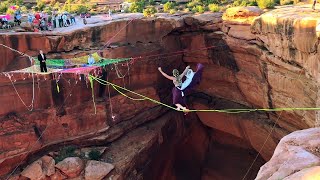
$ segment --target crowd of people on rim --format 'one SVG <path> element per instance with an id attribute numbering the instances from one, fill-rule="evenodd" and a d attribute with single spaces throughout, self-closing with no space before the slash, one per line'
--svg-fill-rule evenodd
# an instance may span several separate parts
<path id="1" fill-rule="evenodd" d="M 20 25 L 21 23 L 21 19 L 22 17 L 20 9 L 19 9 L 15 11 L 14 16 L 14 22 L 16 25 Z M 2 16 L 0 19 L 0 27 L 3 28 L 8 28 L 9 24 L 8 17 L 6 16 Z"/>
<path id="2" fill-rule="evenodd" d="M 48 15 L 48 14 L 44 12 L 32 14 L 30 12 L 28 15 L 28 23 L 32 24 L 34 28 L 34 31 L 37 32 L 40 30 L 43 31 L 47 31 L 45 30 L 51 31 L 55 28 L 68 27 L 72 25 L 76 24 L 76 22 L 75 15 L 67 13 L 68 12 L 62 13 L 56 13 L 54 10 L 51 15 Z"/>

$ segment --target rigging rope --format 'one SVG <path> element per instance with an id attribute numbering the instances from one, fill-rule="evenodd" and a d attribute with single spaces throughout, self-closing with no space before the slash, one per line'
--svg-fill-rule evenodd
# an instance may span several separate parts
<path id="1" fill-rule="evenodd" d="M 31 72 L 32 76 L 32 99 L 30 105 L 26 105 L 25 101 L 21 98 L 20 94 L 16 88 L 12 80 L 12 78 L 10 74 L 5 72 L 6 73 L 2 73 L 7 77 L 8 77 L 14 90 L 17 95 L 19 99 L 26 108 L 28 111 L 32 111 L 34 107 L 35 91 L 35 76 L 34 78 L 35 73 L 34 70 Z M 11 48 L 5 45 L 1 44 L 0 45 L 13 51 L 16 52 L 21 55 L 24 56 L 28 57 L 32 65 L 33 58 L 32 57 L 25 54 L 17 50 Z"/>

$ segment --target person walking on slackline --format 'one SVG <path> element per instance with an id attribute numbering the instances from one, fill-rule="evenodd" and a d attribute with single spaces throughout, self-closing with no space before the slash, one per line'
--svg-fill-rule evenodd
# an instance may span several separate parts
<path id="1" fill-rule="evenodd" d="M 186 112 L 190 110 L 186 107 L 185 93 L 189 93 L 194 87 L 200 83 L 204 66 L 200 63 L 197 64 L 197 70 L 194 72 L 188 65 L 185 69 L 182 74 L 179 74 L 179 71 L 176 69 L 173 70 L 173 76 L 170 76 L 162 71 L 162 69 L 160 66 L 158 69 L 163 76 L 172 81 L 175 87 L 173 87 L 172 92 L 173 100 L 173 104 L 177 106 L 177 110 L 182 110 Z M 183 82 L 182 83 L 182 79 L 185 75 L 187 79 Z"/>
<path id="2" fill-rule="evenodd" d="M 38 59 L 40 62 L 40 68 L 41 72 L 47 72 L 46 61 L 46 56 L 41 49 L 39 52 Z"/>

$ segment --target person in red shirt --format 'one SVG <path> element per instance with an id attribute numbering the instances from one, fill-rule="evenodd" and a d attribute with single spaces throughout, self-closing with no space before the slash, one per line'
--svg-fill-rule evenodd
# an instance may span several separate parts
<path id="1" fill-rule="evenodd" d="M 37 27 L 40 25 L 40 20 L 35 18 L 33 21 L 33 25 Z"/>
<path id="2" fill-rule="evenodd" d="M 35 19 L 36 19 L 40 20 L 41 18 L 40 14 L 38 13 L 35 14 Z"/>

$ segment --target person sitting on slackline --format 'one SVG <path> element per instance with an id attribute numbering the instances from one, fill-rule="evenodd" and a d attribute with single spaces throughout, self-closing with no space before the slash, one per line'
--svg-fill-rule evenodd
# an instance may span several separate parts
<path id="1" fill-rule="evenodd" d="M 95 60 L 93 56 L 91 55 L 93 54 L 89 54 L 88 59 L 88 64 L 91 65 L 95 63 Z"/>
<path id="2" fill-rule="evenodd" d="M 170 80 L 172 80 L 175 86 L 172 90 L 173 100 L 173 104 L 175 104 L 178 110 L 188 111 L 189 110 L 185 107 L 186 103 L 184 94 L 187 93 L 193 89 L 196 85 L 200 83 L 204 66 L 200 63 L 198 63 L 196 72 L 193 72 L 190 68 L 190 66 L 187 66 L 183 72 L 183 73 L 179 75 L 179 71 L 176 69 L 173 70 L 173 76 L 168 75 L 162 71 L 161 67 L 157 68 L 163 76 Z M 186 79 L 183 83 L 182 80 L 183 76 L 186 76 Z"/>

